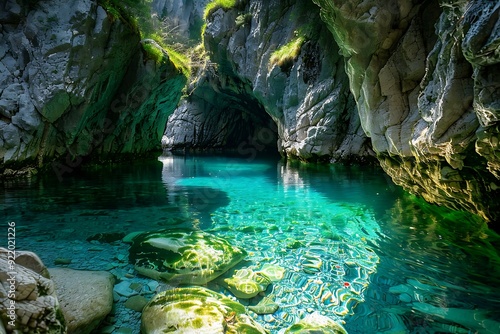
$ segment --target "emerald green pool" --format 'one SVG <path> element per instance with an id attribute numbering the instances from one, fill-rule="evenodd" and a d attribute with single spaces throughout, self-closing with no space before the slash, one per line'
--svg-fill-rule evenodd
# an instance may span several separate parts
<path id="1" fill-rule="evenodd" d="M 286 162 L 273 158 L 247 160 L 240 157 L 169 156 L 151 160 L 90 168 L 64 175 L 61 182 L 54 173 L 28 181 L 16 180 L 3 184 L 0 202 L 4 223 L 16 221 L 18 249 L 34 250 L 50 267 L 56 257 L 72 257 L 71 268 L 103 270 L 107 261 L 115 261 L 112 255 L 100 254 L 96 261 L 86 253 L 87 238 L 97 233 L 142 231 L 179 227 L 198 228 L 222 237 L 246 249 L 249 254 L 246 265 L 256 268 L 264 263 L 278 264 L 287 270 L 283 281 L 274 284 L 266 291 L 281 306 L 275 314 L 254 316 L 273 333 L 278 333 L 307 314 L 316 311 L 342 322 L 349 333 L 500 333 L 500 237 L 484 223 L 470 215 L 432 206 L 402 191 L 379 168 L 352 166 L 304 164 L 296 162 Z M 211 288 L 230 294 L 214 283 Z"/>

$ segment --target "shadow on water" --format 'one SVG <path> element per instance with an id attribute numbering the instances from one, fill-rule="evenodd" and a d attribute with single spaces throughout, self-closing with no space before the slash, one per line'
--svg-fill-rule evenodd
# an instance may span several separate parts
<path id="1" fill-rule="evenodd" d="M 229 199 L 224 191 L 202 187 L 188 188 L 176 186 L 174 182 L 161 182 L 162 178 L 171 178 L 182 177 L 182 173 L 165 176 L 162 163 L 155 159 L 129 163 L 120 163 L 103 166 L 87 166 L 78 171 L 64 176 L 63 180 L 59 181 L 56 175 L 46 174 L 31 180 L 9 180 L 0 185 L 0 206 L 5 220 L 15 221 L 21 229 L 37 227 L 42 231 L 69 229 L 75 230 L 67 238 L 84 238 L 93 233 L 116 230 L 123 231 L 148 230 L 172 226 L 181 227 L 210 227 L 210 212 L 229 203 Z"/>

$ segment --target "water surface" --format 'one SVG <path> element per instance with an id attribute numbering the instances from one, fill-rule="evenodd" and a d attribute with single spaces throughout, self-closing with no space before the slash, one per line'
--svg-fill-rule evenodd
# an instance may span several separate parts
<path id="1" fill-rule="evenodd" d="M 55 258 L 71 251 L 75 259 L 85 251 L 88 237 L 101 232 L 128 232 L 176 227 L 198 228 L 226 238 L 249 251 L 247 266 L 256 270 L 267 262 L 286 268 L 285 278 L 268 289 L 267 293 L 275 296 L 280 308 L 276 314 L 256 317 L 272 332 L 277 333 L 307 314 L 316 311 L 343 322 L 349 333 L 500 333 L 500 264 L 498 235 L 473 216 L 429 205 L 402 191 L 379 169 L 371 167 L 305 164 L 268 159 L 247 160 L 236 157 L 163 156 L 156 160 L 84 169 L 64 176 L 62 182 L 50 173 L 33 181 L 12 181 L 3 185 L 0 201 L 4 221 L 16 221 L 19 247 L 37 252 L 50 266 Z M 84 258 L 71 264 L 72 268 L 101 269 L 103 264 L 83 254 Z M 228 293 L 221 287 L 214 284 L 213 288 Z"/>

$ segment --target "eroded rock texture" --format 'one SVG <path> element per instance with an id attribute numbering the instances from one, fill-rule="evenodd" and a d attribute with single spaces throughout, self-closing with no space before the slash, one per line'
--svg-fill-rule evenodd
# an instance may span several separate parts
<path id="1" fill-rule="evenodd" d="M 499 187 L 498 122 L 500 94 L 499 85 L 500 42 L 499 3 L 492 1 L 395 1 L 314 0 L 322 9 L 322 18 L 328 25 L 346 60 L 346 70 L 350 79 L 351 90 L 356 100 L 363 128 L 370 139 L 382 166 L 397 184 L 431 202 L 474 212 L 489 220 L 499 220 Z"/>
<path id="2" fill-rule="evenodd" d="M 161 21 L 164 22 L 166 33 L 178 38 L 180 42 L 184 43 L 192 41 L 198 43 L 201 41 L 201 28 L 204 23 L 203 18 L 203 12 L 209 0 L 153 0 L 152 2 L 153 10 Z"/>
<path id="3" fill-rule="evenodd" d="M 177 103 L 185 80 L 168 61 L 160 66 L 144 57 L 138 33 L 130 25 L 111 16 L 95 1 L 87 0 L 58 1 L 32 1 L 9 0 L 0 3 L 0 149 L 1 167 L 19 168 L 30 164 L 40 166 L 55 159 L 60 162 L 55 168 L 60 174 L 78 165 L 82 158 L 89 156 L 106 156 L 117 153 L 138 153 L 158 148 L 167 118 Z"/>
<path id="4" fill-rule="evenodd" d="M 0 247 L 0 322 L 9 333 L 67 333 L 65 318 L 61 310 L 53 282 L 45 266 L 37 255 L 31 252 L 21 251 L 12 252 Z"/>
<path id="5" fill-rule="evenodd" d="M 362 159 L 371 156 L 370 144 L 361 127 L 354 100 L 349 92 L 349 82 L 344 70 L 344 62 L 330 33 L 320 19 L 318 7 L 307 1 L 272 1 L 252 0 L 238 2 L 236 6 L 228 10 L 219 9 L 209 15 L 204 37 L 204 45 L 209 55 L 211 63 L 188 91 L 189 95 L 170 118 L 162 142 L 165 147 L 171 149 L 202 148 L 230 148 L 245 156 L 268 149 L 280 151 L 283 155 L 308 160 L 335 160 Z M 284 56 L 273 57 L 275 51 L 286 51 L 286 48 L 296 49 L 297 53 L 283 52 Z M 289 46 L 299 38 L 304 38 L 295 48 Z"/>

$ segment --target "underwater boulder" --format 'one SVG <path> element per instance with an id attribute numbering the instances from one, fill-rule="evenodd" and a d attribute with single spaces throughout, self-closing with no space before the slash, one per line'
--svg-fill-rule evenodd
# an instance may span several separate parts
<path id="1" fill-rule="evenodd" d="M 298 322 L 287 329 L 284 333 L 287 334 L 308 334 L 312 333 L 319 334 L 347 334 L 346 330 L 338 323 L 332 319 L 328 317 L 322 315 L 317 312 L 313 312 Z"/>
<path id="2" fill-rule="evenodd" d="M 63 314 L 66 321 L 68 333 L 77 334 L 87 334 L 92 332 L 112 310 L 113 306 L 113 286 L 115 282 L 114 276 L 110 273 L 106 271 L 97 271 L 77 270 L 66 268 L 49 268 L 49 272 L 54 283 L 60 306 Z"/>
<path id="3" fill-rule="evenodd" d="M 276 282 L 282 280 L 285 274 L 286 270 L 281 266 L 274 264 L 269 263 L 265 263 L 261 269 L 257 272 L 263 274 L 269 278 L 272 282 Z"/>
<path id="4" fill-rule="evenodd" d="M 144 308 L 141 320 L 141 333 L 146 334 L 157 334 L 170 332 L 181 333 L 224 333 L 228 334 L 247 333 L 270 333 L 245 313 L 245 306 L 223 295 L 203 287 L 184 287 L 161 292 L 152 299 Z"/>
<path id="5" fill-rule="evenodd" d="M 245 299 L 249 299 L 266 290 L 268 286 L 272 283 L 271 279 L 264 274 L 260 272 L 254 272 L 253 270 L 246 268 L 242 268 L 244 269 L 237 270 L 232 277 L 224 279 L 224 284 L 229 291 L 238 298 Z"/>
<path id="6" fill-rule="evenodd" d="M 267 314 L 272 314 L 276 312 L 279 308 L 279 306 L 274 300 L 275 296 L 272 294 L 268 296 L 264 296 L 256 305 L 250 305 L 249 304 L 248 309 L 260 315 Z"/>
<path id="7" fill-rule="evenodd" d="M 231 245 L 227 240 L 199 230 L 163 230 L 159 231 L 142 233 L 134 237 L 131 244 L 129 259 L 139 273 L 157 280 L 161 279 L 170 283 L 185 284 L 205 284 L 221 275 L 245 258 L 247 254 L 244 249 Z"/>

